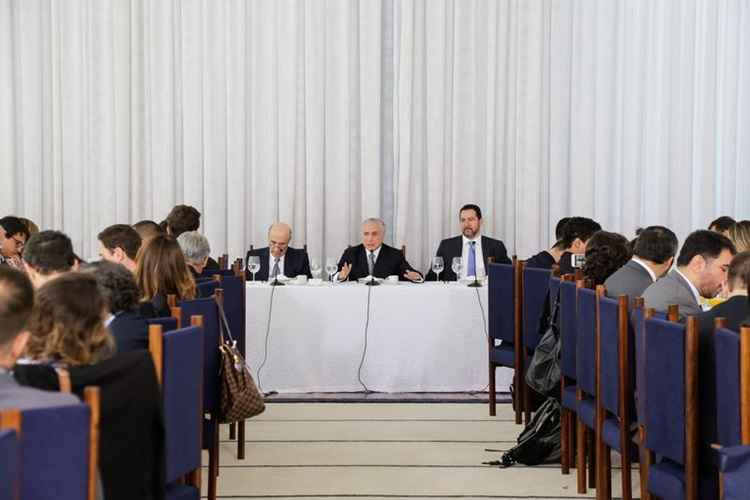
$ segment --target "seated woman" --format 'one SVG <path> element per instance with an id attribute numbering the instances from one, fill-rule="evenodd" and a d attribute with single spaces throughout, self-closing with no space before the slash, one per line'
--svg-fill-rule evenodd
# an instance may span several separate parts
<path id="1" fill-rule="evenodd" d="M 585 262 L 582 269 L 585 278 L 591 280 L 594 286 L 603 284 L 607 278 L 624 265 L 632 258 L 629 241 L 623 236 L 619 234 L 605 231 L 598 231 L 588 240 L 585 253 Z"/>
<path id="2" fill-rule="evenodd" d="M 25 360 L 33 362 L 59 365 L 67 367 L 94 364 L 111 357 L 115 352 L 115 343 L 104 323 L 104 317 L 109 314 L 96 280 L 93 276 L 79 272 L 69 272 L 58 277 L 42 286 L 37 292 L 34 309 L 27 325 L 30 335 L 25 351 Z"/>
<path id="3" fill-rule="evenodd" d="M 105 324 L 112 334 L 116 343 L 118 353 L 144 349 L 148 349 L 148 324 L 138 310 L 140 294 L 132 273 L 122 265 L 102 260 L 94 263 L 83 265 L 82 271 L 95 277 L 108 308 L 108 316 L 105 320 Z"/>
<path id="4" fill-rule="evenodd" d="M 194 299 L 197 295 L 195 282 L 189 270 L 182 252 L 175 238 L 168 235 L 162 234 L 153 237 L 145 242 L 137 254 L 135 279 L 142 298 L 139 309 L 143 317 L 165 317 L 170 316 L 170 310 L 167 300 L 167 295 L 175 295 L 178 300 L 187 300 Z"/>
<path id="5" fill-rule="evenodd" d="M 211 250 L 209 242 L 205 236 L 196 231 L 189 231 L 182 234 L 176 239 L 181 248 L 188 266 L 194 278 L 198 278 L 205 269 L 209 259 Z"/>
<path id="6" fill-rule="evenodd" d="M 728 236 L 735 246 L 738 253 L 750 251 L 750 220 L 743 220 L 735 223 L 728 229 Z"/>

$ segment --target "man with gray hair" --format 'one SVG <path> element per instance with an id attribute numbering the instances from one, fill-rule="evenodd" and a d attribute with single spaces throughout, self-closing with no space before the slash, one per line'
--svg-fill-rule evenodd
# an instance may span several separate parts
<path id="1" fill-rule="evenodd" d="M 255 281 L 267 281 L 278 276 L 295 277 L 299 275 L 304 275 L 311 279 L 311 274 L 308 253 L 303 249 L 296 249 L 289 246 L 292 238 L 292 229 L 287 223 L 275 223 L 270 226 L 268 233 L 269 246 L 263 248 L 247 251 L 246 265 L 249 266 L 250 257 L 257 256 L 260 262 L 260 269 L 255 275 Z M 253 277 L 248 268 L 246 275 L 248 280 L 252 280 Z"/>
<path id="2" fill-rule="evenodd" d="M 338 265 L 338 277 L 339 281 L 354 280 L 369 276 L 380 278 L 385 278 L 391 275 L 398 275 L 400 280 L 405 280 L 415 282 L 423 282 L 423 276 L 408 264 L 403 252 L 383 243 L 385 232 L 385 223 L 379 218 L 368 218 L 362 224 L 362 243 L 356 246 L 350 247 L 343 253 Z"/>
<path id="3" fill-rule="evenodd" d="M 211 250 L 209 242 L 205 236 L 196 231 L 189 231 L 181 233 L 177 238 L 177 241 L 184 255 L 186 262 L 194 277 L 199 276 L 206 269 Z"/>

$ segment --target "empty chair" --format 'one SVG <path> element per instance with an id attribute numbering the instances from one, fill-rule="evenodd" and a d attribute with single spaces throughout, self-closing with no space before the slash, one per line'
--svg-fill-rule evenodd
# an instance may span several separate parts
<path id="1" fill-rule="evenodd" d="M 17 434 L 15 429 L 0 430 L 0 500 L 17 500 L 19 491 L 20 459 L 20 452 Z"/>
<path id="2" fill-rule="evenodd" d="M 596 374 L 597 354 L 596 334 L 597 330 L 597 291 L 579 285 L 577 301 L 576 357 L 577 409 L 577 461 L 578 493 L 586 493 L 586 458 L 588 454 L 589 474 L 589 487 L 596 486 L 596 469 L 594 441 L 594 432 L 596 428 L 596 412 L 597 378 Z"/>
<path id="3" fill-rule="evenodd" d="M 220 281 L 214 276 L 209 279 L 200 279 L 196 280 L 196 285 L 198 293 L 198 297 L 205 298 L 213 296 L 214 293 L 217 288 L 220 287 Z"/>
<path id="4" fill-rule="evenodd" d="M 525 374 L 525 369 L 543 333 L 539 330 L 545 326 L 540 324 L 543 319 L 551 275 L 551 271 L 547 269 L 524 268 L 522 288 L 523 317 L 522 332 L 523 344 L 525 348 L 523 355 Z M 530 420 L 531 400 L 532 392 L 525 384 L 525 395 L 524 408 L 526 421 Z"/>
<path id="5" fill-rule="evenodd" d="M 573 424 L 577 410 L 576 387 L 576 348 L 577 326 L 577 288 L 583 283 L 576 283 L 573 275 L 566 275 L 561 279 L 559 294 L 559 327 L 561 344 L 560 349 L 561 393 L 561 469 L 563 474 L 568 474 L 573 460 L 573 442 L 574 428 Z"/>

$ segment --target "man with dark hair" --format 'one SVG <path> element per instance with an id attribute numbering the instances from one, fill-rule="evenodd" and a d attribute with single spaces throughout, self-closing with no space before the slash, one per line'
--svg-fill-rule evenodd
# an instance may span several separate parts
<path id="1" fill-rule="evenodd" d="M 680 316 L 697 315 L 702 312 L 701 298 L 713 298 L 718 294 L 727 278 L 727 272 L 731 261 L 736 252 L 733 243 L 726 237 L 718 233 L 706 230 L 699 230 L 690 234 L 684 243 L 677 260 L 677 268 L 648 287 L 643 294 L 646 307 L 666 312 L 669 305 L 675 304 L 679 306 Z"/>
<path id="2" fill-rule="evenodd" d="M 723 234 L 724 236 L 728 236 L 729 229 L 734 225 L 736 221 L 732 217 L 726 216 L 721 216 L 714 220 L 709 224 L 709 230 Z"/>
<path id="3" fill-rule="evenodd" d="M 135 231 L 140 235 L 142 241 L 157 235 L 163 233 L 161 226 L 155 222 L 151 220 L 143 220 L 136 223 L 132 226 Z"/>
<path id="4" fill-rule="evenodd" d="M 671 267 L 678 248 L 678 240 L 674 232 L 664 226 L 649 226 L 641 231 L 635 241 L 632 259 L 608 278 L 605 282 L 607 295 L 615 298 L 621 295 L 626 295 L 631 298 L 640 297 L 649 286 L 668 272 Z"/>
<path id="5" fill-rule="evenodd" d="M 533 256 L 526 261 L 526 267 L 550 269 L 556 264 L 560 265 L 561 275 L 575 272 L 572 261 L 572 255 L 585 255 L 586 244 L 593 234 L 601 230 L 601 226 L 593 220 L 585 217 L 569 217 L 561 219 L 556 228 L 556 242 L 549 250 L 545 250 Z"/>
<path id="6" fill-rule="evenodd" d="M 442 240 L 435 255 L 443 258 L 444 270 L 441 274 L 441 279 L 448 281 L 456 281 L 461 278 L 474 277 L 481 277 L 487 275 L 487 267 L 491 258 L 495 263 L 510 264 L 506 249 L 502 241 L 481 235 L 482 215 L 480 207 L 474 204 L 466 204 L 459 210 L 459 219 L 462 235 Z M 455 257 L 461 257 L 462 261 L 461 275 L 457 276 L 452 267 L 452 262 Z M 425 279 L 433 281 L 437 279 L 436 274 L 430 269 Z"/>
<path id="7" fill-rule="evenodd" d="M 167 217 L 166 221 L 167 225 L 167 232 L 176 238 L 184 232 L 191 231 L 196 231 L 200 226 L 200 221 L 201 213 L 194 207 L 187 205 L 176 205 L 171 211 Z"/>
<path id="8" fill-rule="evenodd" d="M 77 270 L 79 262 L 75 255 L 70 238 L 62 232 L 48 230 L 42 231 L 31 237 L 25 246 L 23 252 L 24 266 L 35 288 L 40 288 L 43 284 L 61 274 L 71 270 Z"/>
<path id="9" fill-rule="evenodd" d="M 98 238 L 100 245 L 99 254 L 102 259 L 121 265 L 128 269 L 131 273 L 135 273 L 136 265 L 135 260 L 142 241 L 140 236 L 132 227 L 122 224 L 118 224 L 107 227 L 99 233 Z"/>
<path id="10" fill-rule="evenodd" d="M 31 314 L 34 303 L 34 292 L 31 282 L 22 272 L 5 266 L 0 266 L 0 410 L 12 408 L 25 410 L 34 408 L 78 404 L 78 399 L 71 394 L 43 391 L 18 385 L 13 376 L 12 369 L 18 359 L 23 353 L 30 334 L 25 328 L 26 323 Z"/>
<path id="11" fill-rule="evenodd" d="M 12 216 L 7 216 L 0 219 L 0 265 L 8 265 L 18 268 L 22 267 L 21 258 L 21 253 L 25 244 L 29 237 L 29 232 L 27 227 L 20 218 Z"/>

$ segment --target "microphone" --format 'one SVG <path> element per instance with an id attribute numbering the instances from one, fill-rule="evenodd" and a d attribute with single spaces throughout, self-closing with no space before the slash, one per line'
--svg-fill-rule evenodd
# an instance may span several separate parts
<path id="1" fill-rule="evenodd" d="M 370 275 L 370 280 L 366 281 L 365 284 L 367 286 L 378 286 L 382 283 L 380 283 L 374 279 L 376 278 L 372 275 Z"/>

